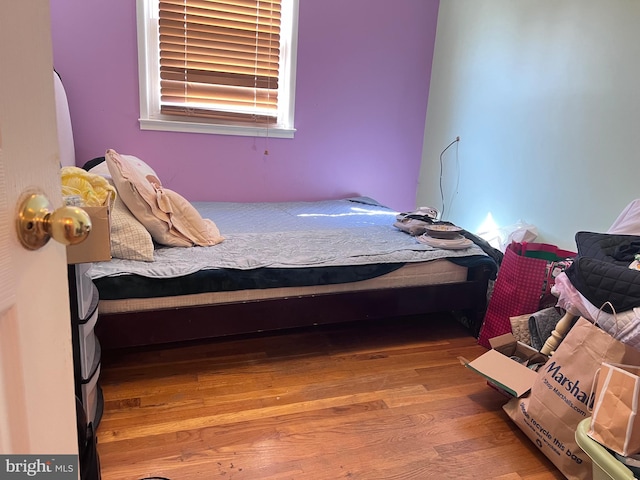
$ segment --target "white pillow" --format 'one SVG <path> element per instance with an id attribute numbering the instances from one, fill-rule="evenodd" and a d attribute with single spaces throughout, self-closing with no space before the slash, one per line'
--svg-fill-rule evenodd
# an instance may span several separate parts
<path id="1" fill-rule="evenodd" d="M 106 160 L 98 164 L 88 170 L 91 173 L 102 176 L 111 182 L 112 178 L 107 165 Z"/>

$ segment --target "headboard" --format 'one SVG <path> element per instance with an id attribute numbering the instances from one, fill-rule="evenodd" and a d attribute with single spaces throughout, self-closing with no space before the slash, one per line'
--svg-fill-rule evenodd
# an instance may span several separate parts
<path id="1" fill-rule="evenodd" d="M 54 70 L 53 74 L 54 78 L 55 104 L 56 108 L 57 126 L 58 137 L 60 157 L 60 162 L 61 166 L 75 166 L 75 151 L 72 128 L 70 113 L 67 96 L 61 79 L 58 73 Z"/>

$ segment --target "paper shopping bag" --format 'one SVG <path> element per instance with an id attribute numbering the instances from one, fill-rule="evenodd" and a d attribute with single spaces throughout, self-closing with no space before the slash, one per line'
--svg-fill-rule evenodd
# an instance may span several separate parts
<path id="1" fill-rule="evenodd" d="M 514 398 L 503 406 L 504 411 L 555 465 L 569 479 L 590 479 L 592 472 L 591 460 L 576 443 L 575 434 L 578 423 L 591 415 L 595 393 L 591 392 L 595 374 L 604 362 L 622 363 L 632 365 L 640 365 L 640 351 L 618 341 L 609 334 L 580 316 L 554 353 L 538 371 L 528 397 Z"/>
<path id="2" fill-rule="evenodd" d="M 556 304 L 555 296 L 552 304 L 544 301 L 549 298 L 551 288 L 557 275 L 562 269 L 556 268 L 577 254 L 561 249 L 553 245 L 538 243 L 522 243 L 512 242 L 507 248 L 499 269 L 496 281 L 479 335 L 478 343 L 490 349 L 489 339 L 507 333 L 511 332 L 510 317 L 533 313 Z"/>
<path id="3" fill-rule="evenodd" d="M 629 456 L 640 452 L 640 416 L 638 416 L 638 403 L 640 399 L 640 366 L 608 363 L 604 361 L 597 376 L 594 404 L 590 426 L 586 434 L 601 444 L 623 456 Z"/>

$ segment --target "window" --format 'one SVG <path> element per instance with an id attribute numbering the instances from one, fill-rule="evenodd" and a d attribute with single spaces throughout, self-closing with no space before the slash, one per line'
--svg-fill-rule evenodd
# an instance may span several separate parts
<path id="1" fill-rule="evenodd" d="M 295 130 L 293 125 L 297 32 L 298 0 L 137 0 L 141 129 L 292 138 Z"/>

